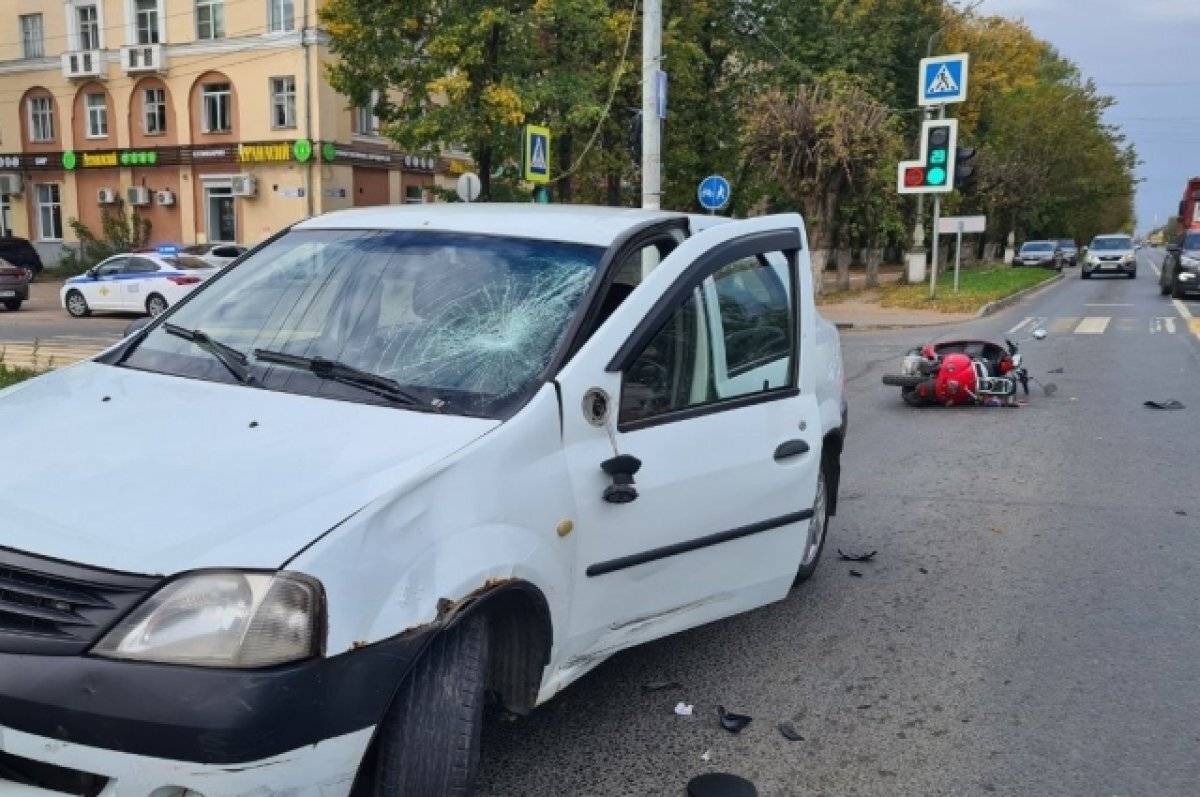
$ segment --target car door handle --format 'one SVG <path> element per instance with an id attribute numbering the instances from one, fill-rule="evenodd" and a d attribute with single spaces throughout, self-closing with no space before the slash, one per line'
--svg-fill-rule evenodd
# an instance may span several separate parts
<path id="1" fill-rule="evenodd" d="M 809 452 L 810 447 L 806 441 L 797 439 L 784 442 L 777 447 L 774 453 L 774 460 L 779 461 L 801 455 Z"/>

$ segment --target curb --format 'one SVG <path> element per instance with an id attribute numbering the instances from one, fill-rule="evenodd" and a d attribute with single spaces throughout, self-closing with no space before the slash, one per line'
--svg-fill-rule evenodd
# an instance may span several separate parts
<path id="1" fill-rule="evenodd" d="M 1026 297 L 1036 292 L 1046 289 L 1063 280 L 1067 276 L 1063 270 L 1056 275 L 1043 282 L 1025 289 L 1007 297 L 995 301 L 981 307 L 976 313 L 975 318 L 983 318 L 1018 303 Z"/>

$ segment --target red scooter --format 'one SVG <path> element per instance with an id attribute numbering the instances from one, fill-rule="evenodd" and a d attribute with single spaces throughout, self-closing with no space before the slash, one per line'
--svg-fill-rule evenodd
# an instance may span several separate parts
<path id="1" fill-rule="evenodd" d="M 1031 378 L 1024 366 L 1016 343 L 1005 338 L 1006 346 L 983 340 L 955 340 L 929 344 L 909 351 L 903 358 L 900 374 L 887 374 L 882 377 L 883 384 L 901 388 L 901 398 L 910 406 L 948 406 L 975 405 L 1016 407 L 1018 384 L 1028 397 Z M 1033 331 L 1032 338 L 1040 340 L 1048 336 L 1044 329 Z M 1057 388 L 1052 384 L 1043 384 L 1046 396 L 1053 395 Z"/>

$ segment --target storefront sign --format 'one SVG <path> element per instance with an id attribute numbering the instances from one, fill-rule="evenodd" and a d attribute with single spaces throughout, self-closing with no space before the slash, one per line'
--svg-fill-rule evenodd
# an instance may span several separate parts
<path id="1" fill-rule="evenodd" d="M 292 147 L 290 143 L 280 143 L 276 144 L 239 144 L 238 149 L 238 161 L 242 163 L 263 163 L 289 161 L 292 159 Z"/>
<path id="2" fill-rule="evenodd" d="M 436 170 L 438 162 L 436 157 L 407 154 L 384 150 L 360 149 L 331 142 L 323 142 L 320 147 L 320 157 L 323 162 L 332 163 L 347 163 L 395 169 L 404 169 L 430 171 Z"/>
<path id="3" fill-rule="evenodd" d="M 160 159 L 159 152 L 155 150 L 114 150 L 94 152 L 90 151 L 80 152 L 69 151 L 62 153 L 60 161 L 64 169 L 68 170 L 98 168 L 110 168 L 159 165 Z"/>

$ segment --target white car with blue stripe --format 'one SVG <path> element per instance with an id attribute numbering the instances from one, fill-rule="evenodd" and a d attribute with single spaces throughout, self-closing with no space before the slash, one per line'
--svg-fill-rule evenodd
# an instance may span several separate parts
<path id="1" fill-rule="evenodd" d="M 152 253 L 131 253 L 112 256 L 81 275 L 67 280 L 60 291 L 61 304 L 70 315 L 78 318 L 88 316 L 94 311 L 112 311 L 145 313 L 156 316 L 175 304 L 209 277 L 216 274 L 220 269 L 199 258 L 186 255 L 168 256 Z"/>

